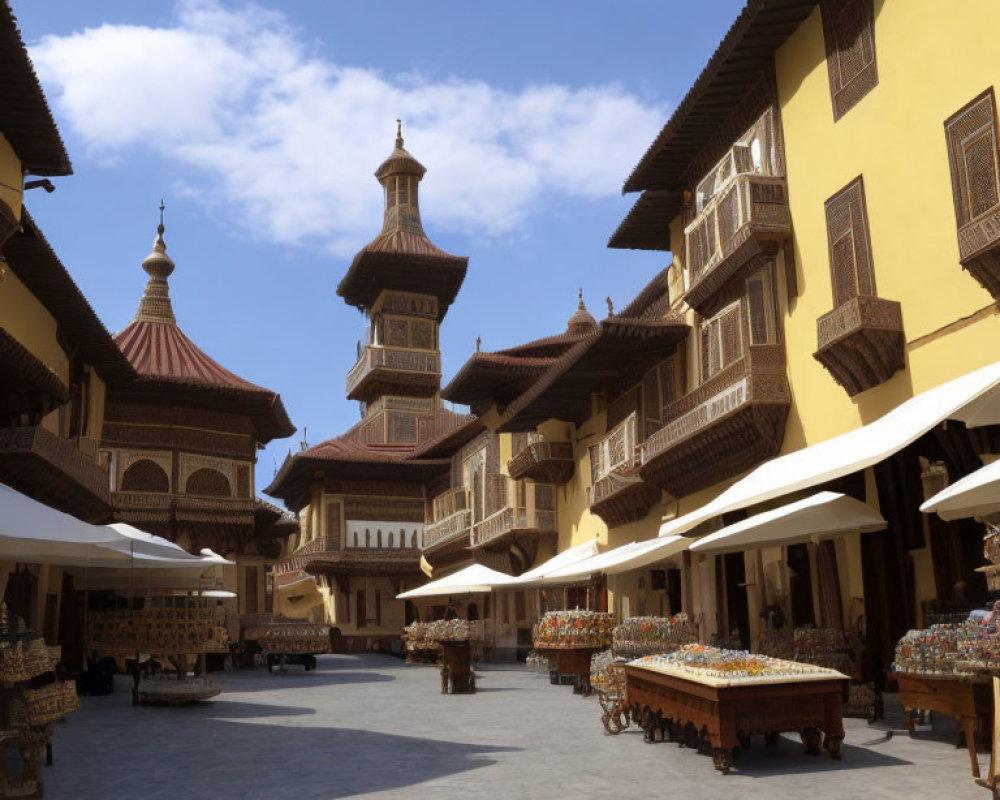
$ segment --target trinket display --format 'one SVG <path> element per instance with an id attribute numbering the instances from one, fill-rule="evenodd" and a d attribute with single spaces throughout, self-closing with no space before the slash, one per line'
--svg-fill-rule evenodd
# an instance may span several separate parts
<path id="1" fill-rule="evenodd" d="M 156 598 L 169 601 L 169 605 L 148 606 L 142 609 L 93 612 L 89 613 L 90 643 L 92 649 L 107 653 L 135 651 L 162 654 L 229 652 L 229 639 L 223 612 L 196 598 Z"/>
<path id="2" fill-rule="evenodd" d="M 848 677 L 834 670 L 800 662 L 786 660 L 740 650 L 723 649 L 701 644 L 687 644 L 671 653 L 647 656 L 629 663 L 634 666 L 715 686 L 727 686 L 762 683 L 796 682 L 802 680 L 833 679 L 843 679 Z"/>
<path id="3" fill-rule="evenodd" d="M 986 624 L 971 620 L 950 624 L 935 624 L 925 629 L 908 631 L 897 643 L 895 654 L 895 667 L 898 672 L 929 677 L 955 677 L 967 680 L 985 680 L 986 674 L 1000 666 L 1000 637 L 991 616 Z"/>
<path id="4" fill-rule="evenodd" d="M 611 642 L 613 626 L 613 617 L 610 613 L 575 610 L 573 611 L 553 611 L 545 613 L 535 628 L 534 646 L 539 649 L 574 649 L 593 648 L 600 649 L 608 646 Z"/>
<path id="5" fill-rule="evenodd" d="M 695 642 L 698 638 L 697 629 L 686 613 L 682 612 L 668 618 L 651 616 L 631 617 L 613 629 L 613 651 L 615 655 L 629 659 L 671 651 L 682 645 Z"/>
<path id="6" fill-rule="evenodd" d="M 300 654 L 316 655 L 331 652 L 330 633 L 331 626 L 279 617 L 275 617 L 268 621 L 244 629 L 244 638 L 249 641 L 256 641 L 262 652 L 266 654 L 295 655 Z"/>

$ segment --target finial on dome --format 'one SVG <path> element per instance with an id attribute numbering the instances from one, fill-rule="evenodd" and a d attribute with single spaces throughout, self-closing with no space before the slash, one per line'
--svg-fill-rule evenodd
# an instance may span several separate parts
<path id="1" fill-rule="evenodd" d="M 582 296 L 582 288 L 578 290 L 578 308 L 570 318 L 567 325 L 567 333 L 575 335 L 583 335 L 596 330 L 598 326 L 596 321 L 592 315 L 588 312 Z"/>
<path id="2" fill-rule="evenodd" d="M 395 145 L 396 149 L 402 149 L 404 143 L 401 131 L 401 119 L 397 119 L 397 131 Z"/>
<path id="3" fill-rule="evenodd" d="M 142 262 L 142 268 L 150 277 L 135 319 L 166 322 L 175 322 L 168 293 L 167 278 L 174 272 L 175 264 L 167 253 L 163 235 L 165 230 L 164 221 L 165 205 L 161 197 L 159 205 L 159 221 L 157 227 L 157 234 L 154 240 L 152 251 Z"/>
<path id="4" fill-rule="evenodd" d="M 578 309 L 585 309 L 585 307 L 582 295 L 582 288 L 578 288 Z"/>

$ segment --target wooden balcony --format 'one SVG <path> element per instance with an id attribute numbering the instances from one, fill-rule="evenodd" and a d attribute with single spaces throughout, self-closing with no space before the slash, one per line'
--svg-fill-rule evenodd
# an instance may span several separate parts
<path id="1" fill-rule="evenodd" d="M 852 396 L 882 383 L 904 366 L 905 341 L 900 303 L 873 296 L 861 295 L 849 300 L 819 319 L 817 323 L 818 350 L 813 355 L 831 374 L 838 383 Z"/>
<path id="2" fill-rule="evenodd" d="M 598 516 L 611 528 L 642 519 L 661 498 L 660 490 L 641 479 L 638 474 L 639 460 L 637 429 L 637 416 L 634 412 L 613 428 L 602 440 L 599 446 L 598 477 L 593 487 L 590 511 Z"/>
<path id="3" fill-rule="evenodd" d="M 61 438 L 39 425 L 0 429 L 0 481 L 42 502 L 91 522 L 103 523 L 110 521 L 109 473 L 79 448 L 75 440 Z M 88 440 L 85 449 L 93 451 L 92 442 Z"/>
<path id="4" fill-rule="evenodd" d="M 446 549 L 454 548 L 463 549 L 467 547 L 470 539 L 471 517 L 471 511 L 467 509 L 458 511 L 440 520 L 427 524 L 424 529 L 423 540 L 424 554 L 429 557 Z"/>
<path id="5" fill-rule="evenodd" d="M 145 492 L 119 492 L 111 492 L 111 504 L 115 521 L 141 525 L 163 525 L 176 522 L 240 527 L 250 529 L 256 524 L 254 518 L 255 504 L 251 498 L 209 497 L 167 493 Z"/>
<path id="6" fill-rule="evenodd" d="M 406 395 L 419 395 L 432 394 L 439 388 L 441 375 L 440 355 L 436 351 L 369 345 L 363 349 L 359 359 L 349 372 L 346 381 L 348 399 L 362 400 L 387 390 Z"/>
<path id="7" fill-rule="evenodd" d="M 515 455 L 508 463 L 508 472 L 513 479 L 527 478 L 539 482 L 561 486 L 568 482 L 575 470 L 575 464 L 572 442 L 550 442 L 542 440 L 530 442 Z"/>
<path id="8" fill-rule="evenodd" d="M 714 197 L 685 231 L 685 240 L 690 282 L 685 298 L 692 307 L 700 311 L 705 303 L 745 267 L 758 261 L 760 256 L 772 256 L 777 253 L 779 245 L 791 237 L 791 223 L 785 179 L 749 173 L 735 175 Z"/>
<path id="9" fill-rule="evenodd" d="M 754 345 L 739 359 L 666 408 L 667 423 L 642 445 L 642 465 L 638 473 L 644 480 L 665 490 L 675 497 L 681 497 L 743 472 L 778 453 L 782 442 L 785 423 L 791 403 L 790 392 L 785 370 L 784 345 Z"/>
<path id="10" fill-rule="evenodd" d="M 420 549 L 410 547 L 356 547 L 341 548 L 340 538 L 318 538 L 304 544 L 274 564 L 274 572 L 276 576 L 291 572 L 301 571 L 310 574 L 377 575 L 406 575 L 419 573 Z"/>
<path id="11" fill-rule="evenodd" d="M 1000 300 L 1000 210 L 994 209 L 972 220 L 958 229 L 960 263 L 994 298 Z"/>
<path id="12" fill-rule="evenodd" d="M 551 487 L 535 485 L 536 498 L 534 503 L 528 503 L 525 488 L 506 476 L 498 474 L 487 474 L 486 479 L 486 517 L 481 521 L 473 523 L 470 538 L 470 547 L 474 549 L 488 546 L 493 547 L 505 545 L 512 539 L 522 535 L 536 539 L 543 535 L 555 534 L 557 530 L 554 492 Z M 551 508 L 539 507 L 538 494 L 541 490 L 552 494 Z"/>

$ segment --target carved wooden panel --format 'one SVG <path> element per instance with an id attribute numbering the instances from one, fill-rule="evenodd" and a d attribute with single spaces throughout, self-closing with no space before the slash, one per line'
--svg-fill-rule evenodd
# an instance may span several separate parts
<path id="1" fill-rule="evenodd" d="M 877 295 L 868 225 L 863 178 L 859 176 L 827 201 L 825 205 L 830 265 L 834 299 L 834 305 L 838 306 L 857 295 Z"/>
<path id="2" fill-rule="evenodd" d="M 236 468 L 236 473 L 237 495 L 240 497 L 252 497 L 251 471 L 249 465 L 238 465 Z"/>
<path id="3" fill-rule="evenodd" d="M 821 6 L 828 69 L 834 118 L 838 120 L 871 91 L 878 83 L 874 35 L 873 0 L 824 0 Z"/>
<path id="4" fill-rule="evenodd" d="M 998 155 L 997 119 L 994 93 L 991 86 L 945 122 L 958 234 L 961 264 L 996 298 L 1000 296 L 1000 159 Z"/>
<path id="5" fill-rule="evenodd" d="M 216 497 L 228 497 L 232 494 L 230 483 L 226 476 L 217 470 L 203 466 L 190 474 L 185 482 L 185 493 Z"/>
<path id="6" fill-rule="evenodd" d="M 145 458 L 136 461 L 123 472 L 119 486 L 120 491 L 141 492 L 159 492 L 166 493 L 170 491 L 168 473 L 158 464 L 152 460 Z"/>

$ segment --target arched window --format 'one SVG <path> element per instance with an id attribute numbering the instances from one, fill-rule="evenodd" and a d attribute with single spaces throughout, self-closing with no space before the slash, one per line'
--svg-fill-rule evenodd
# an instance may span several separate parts
<path id="1" fill-rule="evenodd" d="M 219 471 L 209 468 L 200 468 L 191 474 L 186 481 L 185 490 L 186 494 L 193 494 L 217 497 L 229 497 L 232 493 L 228 479 Z"/>
<path id="2" fill-rule="evenodd" d="M 400 548 L 405 548 L 406 533 L 404 528 L 401 528 L 399 534 L 399 544 Z"/>
<path id="3" fill-rule="evenodd" d="M 122 477 L 120 491 L 149 492 L 160 492 L 165 493 L 169 491 L 169 480 L 166 472 L 156 463 L 148 459 L 138 460 L 126 469 Z"/>

